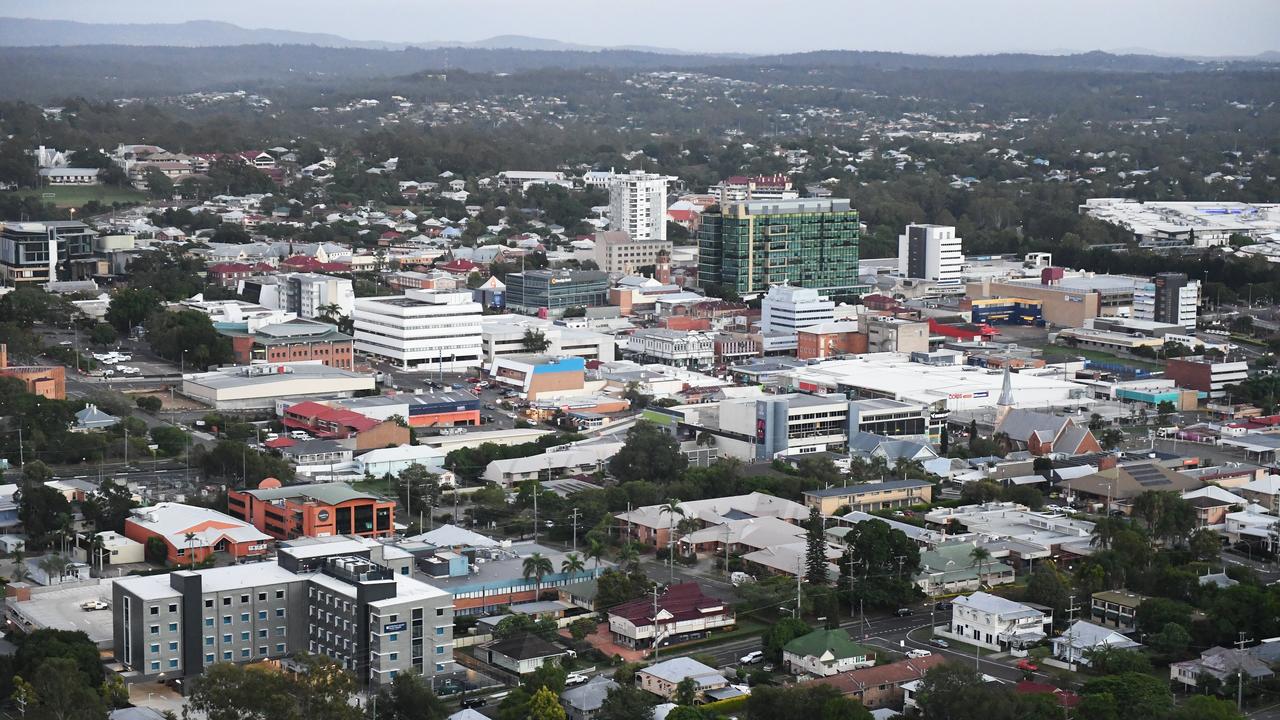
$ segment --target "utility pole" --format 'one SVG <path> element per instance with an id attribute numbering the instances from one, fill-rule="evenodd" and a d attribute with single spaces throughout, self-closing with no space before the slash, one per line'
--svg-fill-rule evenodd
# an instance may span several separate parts
<path id="1" fill-rule="evenodd" d="M 19 466 L 20 470 L 25 464 L 24 457 L 24 447 L 22 426 L 21 428 L 20 424 L 17 430 L 19 437 Z"/>
<path id="2" fill-rule="evenodd" d="M 575 554 L 577 552 L 576 545 L 576 530 L 580 512 L 579 508 L 575 507 L 570 515 L 572 530 L 572 550 Z"/>
<path id="3" fill-rule="evenodd" d="M 1237 711 L 1242 713 L 1243 676 L 1244 672 L 1239 661 L 1239 656 L 1236 660 L 1237 668 Z M 1245 644 L 1253 639 L 1246 639 L 1243 630 L 1239 634 L 1239 639 L 1236 644 L 1240 653 L 1243 653 Z"/>
<path id="4" fill-rule="evenodd" d="M 801 585 L 803 574 L 803 565 L 804 557 L 800 555 L 797 559 L 796 588 L 796 605 L 793 617 L 798 619 L 800 611 L 801 601 Z"/>
<path id="5" fill-rule="evenodd" d="M 1069 615 L 1068 626 L 1068 655 L 1067 660 L 1068 664 L 1072 664 L 1074 657 L 1074 651 L 1073 640 L 1074 634 L 1073 630 L 1074 622 L 1074 613 L 1080 609 L 1075 603 L 1075 595 L 1070 595 L 1067 610 Z"/>
<path id="6" fill-rule="evenodd" d="M 653 600 L 653 617 L 654 629 L 653 652 L 653 660 L 658 660 L 659 644 L 659 632 L 658 609 L 658 590 L 656 586 L 652 588 Z"/>

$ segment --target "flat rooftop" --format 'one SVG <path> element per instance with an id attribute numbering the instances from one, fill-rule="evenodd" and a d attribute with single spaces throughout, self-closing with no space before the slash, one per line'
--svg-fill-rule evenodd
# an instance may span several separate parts
<path id="1" fill-rule="evenodd" d="M 80 604 L 90 600 L 111 601 L 114 579 L 103 579 L 96 584 L 52 589 L 33 594 L 30 601 L 10 602 L 11 611 L 24 621 L 31 624 L 31 630 L 44 628 L 85 632 L 91 641 L 100 646 L 111 643 L 113 636 L 112 609 L 89 611 L 81 609 Z"/>

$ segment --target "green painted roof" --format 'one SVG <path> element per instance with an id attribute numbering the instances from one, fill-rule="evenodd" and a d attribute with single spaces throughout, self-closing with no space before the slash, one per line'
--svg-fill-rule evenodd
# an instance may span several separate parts
<path id="1" fill-rule="evenodd" d="M 800 656 L 820 657 L 829 650 L 836 660 L 850 658 L 875 656 L 873 651 L 853 641 L 845 630 L 841 629 L 818 630 L 793 640 L 784 646 L 784 651 Z"/>

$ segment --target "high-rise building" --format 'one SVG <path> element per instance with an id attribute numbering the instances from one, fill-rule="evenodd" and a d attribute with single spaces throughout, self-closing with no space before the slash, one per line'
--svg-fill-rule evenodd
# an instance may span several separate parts
<path id="1" fill-rule="evenodd" d="M 0 280 L 9 285 L 28 282 L 46 283 L 51 281 L 85 279 L 96 273 L 96 263 L 93 259 L 93 241 L 98 234 L 82 222 L 75 221 L 32 222 L 0 223 Z"/>
<path id="2" fill-rule="evenodd" d="M 1158 274 L 1148 282 L 1139 282 L 1134 286 L 1133 307 L 1133 315 L 1134 319 L 1179 325 L 1189 330 L 1195 330 L 1200 296 L 1200 281 L 1190 280 L 1185 273 L 1167 272 Z"/>
<path id="3" fill-rule="evenodd" d="M 861 293 L 865 288 L 859 285 L 859 215 L 847 199 L 795 199 L 788 200 L 748 201 L 723 205 L 719 211 L 704 212 L 699 232 L 699 285 L 704 288 L 716 286 L 744 295 L 764 292 L 772 285 L 787 283 L 833 295 Z"/>
<path id="4" fill-rule="evenodd" d="M 409 290 L 402 296 L 360 298 L 355 301 L 354 312 L 355 348 L 361 352 L 385 358 L 404 367 L 455 372 L 480 365 L 481 339 L 481 306 L 473 300 L 470 291 L 443 291 Z"/>
<path id="5" fill-rule="evenodd" d="M 634 275 L 641 267 L 656 266 L 659 256 L 665 253 L 669 256 L 673 242 L 663 239 L 639 240 L 622 231 L 614 230 L 597 233 L 594 237 L 593 257 L 599 270 L 612 274 Z"/>
<path id="6" fill-rule="evenodd" d="M 961 269 L 964 260 L 961 238 L 957 237 L 953 226 L 925 224 L 911 224 L 906 226 L 905 233 L 899 236 L 899 275 L 905 278 L 924 279 L 943 284 L 960 284 L 962 279 Z"/>
<path id="7" fill-rule="evenodd" d="M 785 200 L 799 198 L 799 192 L 793 188 L 791 177 L 783 174 L 768 176 L 733 176 L 725 179 L 718 185 L 711 188 L 712 193 L 717 195 L 721 203 L 737 202 L 749 200 Z"/>
<path id="8" fill-rule="evenodd" d="M 666 213 L 667 187 L 670 177 L 637 170 L 630 173 L 613 175 L 609 180 L 610 208 L 610 229 L 626 232 L 635 241 L 666 240 Z"/>
<path id="9" fill-rule="evenodd" d="M 834 321 L 834 313 L 835 303 L 815 290 L 787 285 L 778 285 L 770 288 L 762 302 L 761 330 L 768 332 L 777 332 L 795 335 L 799 329 Z"/>
<path id="10" fill-rule="evenodd" d="M 240 295 L 265 307 L 295 313 L 300 317 L 313 319 L 328 315 L 327 310 L 336 307 L 338 315 L 351 316 L 355 300 L 352 279 L 317 273 L 288 273 L 275 276 L 249 278 L 240 282 Z"/>

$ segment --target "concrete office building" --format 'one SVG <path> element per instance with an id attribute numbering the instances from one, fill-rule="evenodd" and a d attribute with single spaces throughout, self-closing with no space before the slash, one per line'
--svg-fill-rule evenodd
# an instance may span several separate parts
<path id="1" fill-rule="evenodd" d="M 296 318 L 285 322 L 261 327 L 254 332 L 244 332 L 219 328 L 219 332 L 231 338 L 233 351 L 237 364 L 247 365 L 256 362 L 267 363 L 318 360 L 328 366 L 349 370 L 353 369 L 353 338 L 339 331 L 336 326 L 324 322 L 300 318 Z"/>
<path id="2" fill-rule="evenodd" d="M 507 274 L 506 279 L 506 307 L 517 312 L 534 313 L 545 310 L 549 315 L 560 316 L 566 309 L 579 307 L 586 308 L 607 305 L 609 281 L 607 272 L 598 271 L 536 270 Z"/>
<path id="3" fill-rule="evenodd" d="M 598 233 L 593 237 L 594 243 L 592 257 L 601 271 L 611 274 L 629 275 L 637 273 L 641 267 L 657 265 L 660 254 L 671 254 L 672 242 L 663 238 L 641 239 L 633 238 L 624 231 L 613 230 Z"/>
<path id="4" fill-rule="evenodd" d="M 318 273 L 289 273 L 265 278 L 257 278 L 240 282 L 240 293 L 248 299 L 268 308 L 294 313 L 300 317 L 314 319 L 326 314 L 322 308 L 336 306 L 340 315 L 351 317 L 356 299 L 352 280 Z"/>
<path id="5" fill-rule="evenodd" d="M 772 286 L 762 301 L 761 330 L 767 332 L 777 332 L 795 335 L 799 329 L 835 321 L 834 313 L 835 303 L 815 290 L 806 288 L 784 285 Z"/>
<path id="6" fill-rule="evenodd" d="M 1201 357 L 1184 357 L 1180 358 L 1168 358 L 1164 377 L 1174 380 L 1179 387 L 1195 390 L 1206 393 L 1209 400 L 1219 400 L 1226 397 L 1226 387 L 1246 380 L 1248 376 L 1248 363 L 1244 361 L 1216 361 Z"/>
<path id="7" fill-rule="evenodd" d="M 1043 321 L 1059 327 L 1078 328 L 1084 326 L 1086 320 L 1098 317 L 1130 317 L 1133 311 L 1135 287 L 1134 277 L 1099 275 L 1090 273 L 1068 276 L 1059 268 L 1044 268 L 1039 280 L 993 280 L 987 277 L 980 281 L 966 283 L 966 296 L 977 299 L 996 298 L 1019 298 L 1041 302 Z"/>
<path id="8" fill-rule="evenodd" d="M 144 679 L 182 679 L 198 676 L 212 663 L 276 660 L 304 651 L 332 658 L 364 684 L 381 687 L 403 672 L 415 672 L 428 677 L 452 671 L 452 599 L 449 593 L 407 575 L 407 567 L 397 572 L 385 564 L 368 559 L 375 548 L 357 546 L 354 554 L 334 554 L 352 550 L 353 543 L 334 542 L 281 547 L 277 564 L 263 563 L 122 578 L 113 584 L 113 639 L 115 658 Z"/>
<path id="9" fill-rule="evenodd" d="M 0 222 L 0 281 L 15 286 L 20 283 L 45 283 L 57 280 L 87 279 L 96 272 L 96 261 L 92 258 L 93 250 L 92 243 L 98 234 L 83 223 L 75 221 L 46 221 L 42 222 Z"/>
<path id="10" fill-rule="evenodd" d="M 962 265 L 964 261 L 961 238 L 956 237 L 954 226 L 924 224 L 911 224 L 906 227 L 904 234 L 899 235 L 898 265 L 899 275 L 905 278 L 924 279 L 943 284 L 960 285 L 962 278 Z"/>
<path id="11" fill-rule="evenodd" d="M 699 367 L 709 365 L 714 361 L 714 336 L 703 332 L 687 332 L 656 328 L 638 330 L 626 337 L 626 351 L 628 355 L 636 358 L 642 362 L 651 362 L 682 367 Z"/>
<path id="12" fill-rule="evenodd" d="M 674 178 L 637 170 L 626 174 L 616 174 L 609 179 L 610 213 L 610 229 L 626 232 L 634 241 L 666 241 L 666 216 L 667 184 Z"/>
<path id="13" fill-rule="evenodd" d="M 1133 309 L 1132 313 L 1135 320 L 1172 324 L 1180 326 L 1190 331 L 1195 330 L 1200 298 L 1200 282 L 1196 280 L 1189 280 L 1185 273 L 1167 272 L 1158 274 L 1148 282 L 1139 282 L 1134 286 Z"/>
<path id="14" fill-rule="evenodd" d="M 858 212 L 852 208 L 849 199 L 797 199 L 783 200 L 747 201 L 723 205 L 719 212 L 704 212 L 699 232 L 699 283 L 702 288 L 721 287 L 746 296 L 764 292 L 772 285 L 787 283 L 835 295 L 859 294 L 864 288 L 858 284 L 860 224 Z"/>
<path id="15" fill-rule="evenodd" d="M 897 352 L 901 353 L 924 352 L 929 351 L 930 331 L 928 322 L 918 322 L 890 317 L 873 317 L 864 317 L 867 339 L 866 353 Z"/>
<path id="16" fill-rule="evenodd" d="M 324 365 L 319 361 L 312 361 L 246 366 L 234 366 L 201 373 L 187 373 L 183 378 L 181 394 L 218 409 L 253 409 L 274 407 L 277 400 L 285 398 L 297 400 L 309 397 L 350 397 L 359 391 L 376 389 L 374 377 Z"/>
<path id="17" fill-rule="evenodd" d="M 483 360 L 485 364 L 492 364 L 498 357 L 527 354 L 529 350 L 525 344 L 525 334 L 532 331 L 540 333 L 549 344 L 543 354 L 557 356 L 575 356 L 589 360 L 614 361 L 618 344 L 612 335 L 593 331 L 554 324 L 548 321 L 526 316 L 509 316 L 486 316 L 481 330 Z"/>
<path id="18" fill-rule="evenodd" d="M 357 351 L 387 359 L 405 368 L 454 372 L 479 366 L 481 341 L 481 307 L 467 291 L 441 291 L 409 290 L 402 296 L 361 298 L 356 301 L 354 313 L 355 345 Z"/>
<path id="19" fill-rule="evenodd" d="M 799 198 L 799 192 L 793 188 L 791 177 L 784 174 L 767 176 L 734 176 L 727 178 L 717 185 L 710 188 L 711 194 L 717 195 L 720 203 L 738 202 L 750 200 L 787 200 Z"/>

